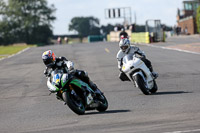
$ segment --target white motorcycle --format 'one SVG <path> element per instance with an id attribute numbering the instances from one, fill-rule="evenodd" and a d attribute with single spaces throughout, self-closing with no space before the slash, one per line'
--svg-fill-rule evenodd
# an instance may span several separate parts
<path id="1" fill-rule="evenodd" d="M 131 81 L 134 83 L 135 87 L 139 88 L 145 95 L 148 95 L 152 93 L 156 93 L 157 89 L 157 85 L 154 77 L 147 66 L 145 64 L 136 54 L 129 54 L 131 55 L 126 55 L 123 59 L 123 63 L 122 70 L 126 75 L 129 79 Z"/>

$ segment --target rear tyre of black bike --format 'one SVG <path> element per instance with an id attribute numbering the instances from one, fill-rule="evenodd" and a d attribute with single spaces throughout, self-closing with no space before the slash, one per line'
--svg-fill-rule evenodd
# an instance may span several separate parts
<path id="1" fill-rule="evenodd" d="M 99 106 L 96 108 L 99 112 L 103 112 L 103 111 L 107 110 L 108 106 L 108 102 L 106 98 L 102 92 L 97 98 L 98 102 L 99 102 Z"/>

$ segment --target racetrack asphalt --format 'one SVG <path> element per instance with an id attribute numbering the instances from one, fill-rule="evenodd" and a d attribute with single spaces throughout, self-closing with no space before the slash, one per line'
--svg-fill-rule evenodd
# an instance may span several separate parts
<path id="1" fill-rule="evenodd" d="M 158 92 L 153 95 L 146 96 L 137 88 L 135 88 L 131 82 L 123 82 L 118 79 L 119 72 L 117 65 L 116 55 L 119 49 L 118 43 L 102 42 L 65 45 L 52 45 L 41 47 L 30 48 L 22 53 L 0 61 L 0 133 L 95 133 L 176 133 L 182 133 L 186 132 L 191 133 L 200 131 L 200 86 L 200 61 L 199 54 L 169 49 L 167 47 L 192 44 L 200 42 L 197 37 L 189 36 L 184 37 L 176 37 L 168 38 L 166 43 L 158 43 L 137 45 L 140 49 L 144 51 L 147 57 L 151 61 L 155 71 L 160 74 L 157 80 L 158 88 Z M 50 49 L 53 50 L 57 56 L 64 56 L 75 63 L 75 68 L 87 71 L 91 79 L 104 93 L 108 100 L 109 106 L 107 111 L 100 113 L 94 110 L 87 111 L 85 115 L 79 116 L 75 114 L 66 106 L 64 106 L 62 102 L 57 100 L 54 94 L 50 95 L 46 85 L 46 79 L 43 73 L 45 67 L 42 61 L 41 56 L 43 52 Z"/>

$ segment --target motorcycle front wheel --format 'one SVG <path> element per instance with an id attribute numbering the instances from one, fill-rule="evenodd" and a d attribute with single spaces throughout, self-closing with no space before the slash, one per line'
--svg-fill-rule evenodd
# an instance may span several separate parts
<path id="1" fill-rule="evenodd" d="M 139 88 L 143 93 L 143 94 L 148 95 L 151 93 L 146 84 L 144 80 L 141 76 L 141 74 L 140 76 L 139 74 L 135 76 L 135 79 Z"/>
<path id="2" fill-rule="evenodd" d="M 155 79 L 154 81 L 154 87 L 149 91 L 152 93 L 156 93 L 158 89 Z"/>
<path id="3" fill-rule="evenodd" d="M 83 115 L 85 112 L 85 107 L 81 99 L 77 97 L 79 96 L 76 95 L 76 96 L 72 94 L 70 93 L 72 92 L 63 92 L 62 94 L 64 102 L 67 104 L 72 111 L 79 115 Z"/>

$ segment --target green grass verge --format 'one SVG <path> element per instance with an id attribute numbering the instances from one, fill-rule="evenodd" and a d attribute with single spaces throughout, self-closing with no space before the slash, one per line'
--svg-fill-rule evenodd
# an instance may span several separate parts
<path id="1" fill-rule="evenodd" d="M 4 56 L 0 56 L 0 59 L 6 57 Z"/>
<path id="2" fill-rule="evenodd" d="M 35 45 L 26 45 L 20 46 L 22 45 L 16 46 L 18 45 L 14 46 L 0 46 L 0 58 L 2 58 L 16 53 L 24 49 L 29 47 L 33 47 Z"/>

